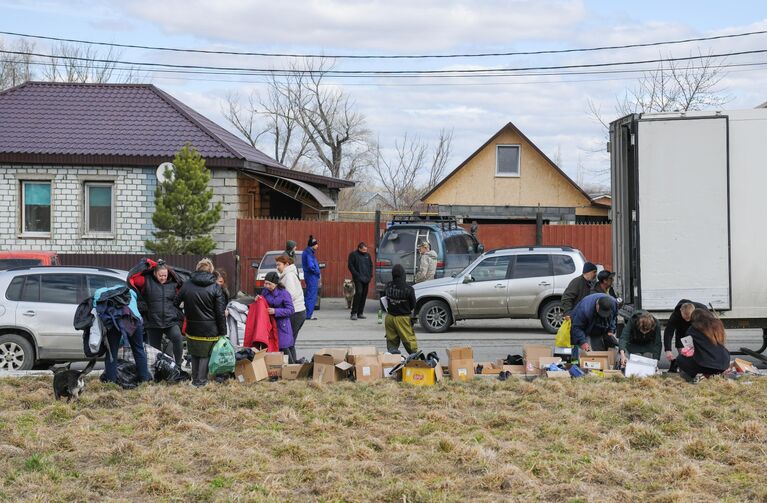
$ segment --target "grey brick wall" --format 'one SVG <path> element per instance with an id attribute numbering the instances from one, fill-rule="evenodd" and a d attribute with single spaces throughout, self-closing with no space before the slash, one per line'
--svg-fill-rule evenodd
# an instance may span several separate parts
<path id="1" fill-rule="evenodd" d="M 153 237 L 154 226 L 151 219 L 154 209 L 154 192 L 156 187 L 155 168 L 48 166 L 22 166 L 0 165 L 0 203 L 6 210 L 0 212 L 0 250 L 49 250 L 65 253 L 145 253 L 144 241 Z M 49 238 L 25 237 L 21 234 L 20 181 L 47 179 L 52 181 L 52 213 L 51 232 Z M 236 172 L 228 170 L 214 170 L 211 185 L 215 192 L 214 201 L 224 202 L 221 221 L 212 234 L 217 246 L 215 253 L 231 250 L 236 247 L 237 193 Z M 106 181 L 114 183 L 114 233 L 108 237 L 90 237 L 85 231 L 84 183 L 88 181 Z"/>

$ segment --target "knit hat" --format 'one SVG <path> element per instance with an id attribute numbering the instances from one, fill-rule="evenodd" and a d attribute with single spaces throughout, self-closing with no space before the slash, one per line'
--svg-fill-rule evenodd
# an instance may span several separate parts
<path id="1" fill-rule="evenodd" d="M 275 284 L 279 284 L 280 280 L 279 274 L 276 272 L 272 271 L 268 273 L 267 273 L 265 277 L 265 281 Z"/>
<path id="2" fill-rule="evenodd" d="M 583 274 L 598 270 L 597 269 L 597 268 L 594 264 L 590 262 L 586 262 L 583 267 Z"/>
<path id="3" fill-rule="evenodd" d="M 312 235 L 310 235 L 308 241 L 307 246 L 310 247 L 314 246 L 314 245 L 318 244 L 318 240 Z"/>
<path id="4" fill-rule="evenodd" d="M 294 240 L 288 240 L 286 243 L 286 250 L 292 250 L 296 248 L 297 244 Z"/>
<path id="5" fill-rule="evenodd" d="M 610 297 L 605 295 L 599 298 L 597 302 L 598 309 L 597 311 L 599 316 L 603 318 L 607 318 L 611 316 L 612 312 L 612 302 Z"/>

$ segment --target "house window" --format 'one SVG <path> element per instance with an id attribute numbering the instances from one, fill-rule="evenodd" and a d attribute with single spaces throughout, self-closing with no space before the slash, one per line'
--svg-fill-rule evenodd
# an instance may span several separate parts
<path id="1" fill-rule="evenodd" d="M 86 233 L 113 233 L 113 185 L 109 183 L 85 183 L 85 211 Z"/>
<path id="2" fill-rule="evenodd" d="M 49 234 L 51 230 L 51 182 L 27 181 L 22 183 L 22 219 L 23 225 L 22 232 L 34 234 Z"/>
<path id="3" fill-rule="evenodd" d="M 517 145 L 497 145 L 497 161 L 496 176 L 503 176 L 516 177 L 520 176 L 520 147 Z"/>

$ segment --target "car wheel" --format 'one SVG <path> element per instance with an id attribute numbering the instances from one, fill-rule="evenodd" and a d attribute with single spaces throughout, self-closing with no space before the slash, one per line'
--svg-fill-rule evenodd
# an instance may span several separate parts
<path id="1" fill-rule="evenodd" d="M 28 340 L 18 335 L 12 334 L 0 336 L 0 370 L 6 371 L 29 370 L 33 369 L 35 358 L 34 349 Z"/>
<path id="2" fill-rule="evenodd" d="M 452 324 L 452 317 L 449 306 L 444 302 L 439 300 L 433 300 L 424 304 L 419 313 L 419 320 L 420 324 L 427 332 L 434 333 L 441 333 L 446 331 Z"/>
<path id="3" fill-rule="evenodd" d="M 546 303 L 541 310 L 540 320 L 544 329 L 551 334 L 556 334 L 563 321 L 564 312 L 560 300 L 553 300 Z"/>

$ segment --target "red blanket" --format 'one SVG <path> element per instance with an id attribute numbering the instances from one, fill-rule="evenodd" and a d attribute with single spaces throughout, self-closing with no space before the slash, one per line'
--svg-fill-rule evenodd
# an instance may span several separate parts
<path id="1" fill-rule="evenodd" d="M 268 314 L 268 305 L 264 297 L 260 297 L 249 306 L 243 343 L 244 347 L 250 347 L 265 348 L 270 352 L 279 352 L 279 342 L 276 321 L 273 317 Z"/>

